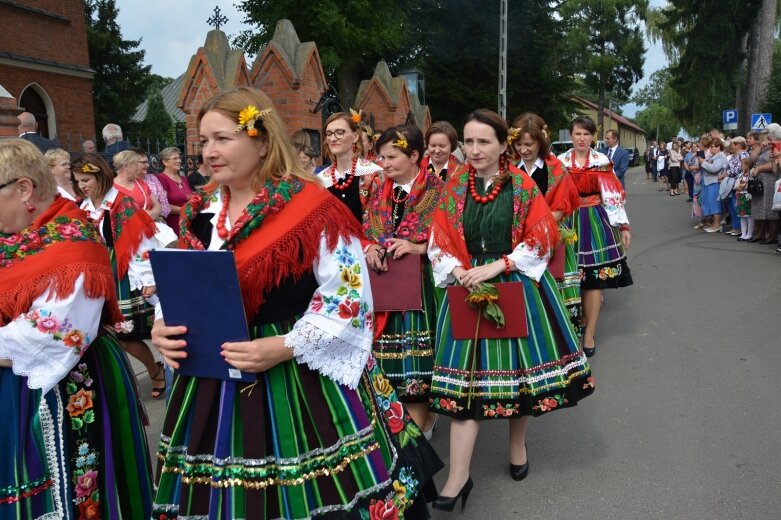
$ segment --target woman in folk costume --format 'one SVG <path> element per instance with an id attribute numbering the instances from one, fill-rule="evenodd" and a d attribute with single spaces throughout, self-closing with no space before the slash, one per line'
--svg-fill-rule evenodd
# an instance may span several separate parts
<path id="1" fill-rule="evenodd" d="M 250 384 L 179 375 L 175 379 L 161 436 L 158 489 L 153 518 L 267 519 L 419 517 L 428 513 L 421 492 L 441 463 L 396 398 L 392 386 L 369 360 L 372 338 L 372 298 L 359 237 L 362 230 L 347 208 L 320 185 L 315 176 L 304 172 L 295 156 L 285 127 L 266 94 L 244 86 L 218 94 L 203 106 L 198 118 L 204 158 L 214 174 L 205 196 L 194 196 L 182 211 L 181 239 L 185 247 L 201 250 L 234 250 L 252 341 L 224 343 L 222 353 L 228 363 L 245 372 L 257 372 L 257 382 Z M 188 355 L 185 341 L 174 338 L 186 329 L 158 318 L 152 340 L 172 368 Z"/>
<path id="2" fill-rule="evenodd" d="M 547 130 L 547 126 L 541 117 L 532 113 L 524 113 L 515 118 L 508 134 L 508 144 L 518 167 L 531 176 L 550 207 L 554 218 L 558 223 L 562 242 L 556 248 L 564 248 L 565 259 L 562 279 L 556 279 L 576 334 L 581 335 L 581 317 L 580 278 L 575 251 L 576 236 L 567 225 L 568 218 L 578 208 L 579 200 L 577 189 L 562 162 L 548 151 L 550 146 Z"/>
<path id="3" fill-rule="evenodd" d="M 396 126 L 385 131 L 377 142 L 384 178 L 376 177 L 374 188 L 365 209 L 364 222 L 365 238 L 371 241 L 366 253 L 368 266 L 377 271 L 388 270 L 387 256 L 397 259 L 409 254 L 422 256 L 422 309 L 377 314 L 375 321 L 375 339 L 372 354 L 416 423 L 430 440 L 436 416 L 428 411 L 428 399 L 431 382 L 436 321 L 431 266 L 426 255 L 431 219 L 443 185 L 439 178 L 419 166 L 423 151 L 423 135 L 416 126 Z"/>
<path id="4" fill-rule="evenodd" d="M 0 443 L 4 450 L 0 462 L 0 519 L 150 518 L 151 510 L 151 467 L 133 373 L 125 355 L 111 332 L 103 327 L 122 319 L 115 300 L 111 263 L 98 233 L 75 204 L 59 195 L 42 153 L 26 140 L 13 139 L 0 142 L 0 399 L 5 405 L 0 427 Z"/>
<path id="5" fill-rule="evenodd" d="M 547 269 L 548 258 L 559 237 L 556 223 L 546 202 L 531 177 L 505 161 L 508 124 L 493 111 L 478 109 L 467 116 L 464 131 L 465 146 L 468 164 L 462 165 L 448 183 L 433 218 L 429 254 L 437 287 L 457 282 L 471 290 L 486 282 L 521 282 L 524 297 L 528 336 L 502 339 L 455 340 L 449 299 L 445 299 L 438 316 L 436 353 L 430 405 L 436 413 L 451 415 L 450 469 L 447 482 L 433 507 L 451 511 L 460 496 L 463 506 L 473 485 L 469 472 L 472 453 L 479 429 L 479 420 L 510 419 L 510 476 L 517 481 L 526 477 L 528 470 L 525 436 L 529 417 L 573 405 L 593 391 L 594 385 L 589 366 L 578 344 L 555 282 Z M 507 324 L 518 317 L 504 315 Z"/>
<path id="6" fill-rule="evenodd" d="M 453 174 L 460 163 L 453 153 L 458 148 L 458 137 L 455 129 L 448 121 L 438 121 L 431 124 L 425 134 L 425 141 L 427 153 L 421 164 L 421 168 L 424 169 L 437 176 L 443 181 L 447 182 L 450 176 Z"/>
<path id="7" fill-rule="evenodd" d="M 363 209 L 370 194 L 369 189 L 372 179 L 372 174 L 381 172 L 381 167 L 374 163 L 362 158 L 364 152 L 360 126 L 362 114 L 351 109 L 349 113 L 345 112 L 335 113 L 327 119 L 324 130 L 324 139 L 327 155 L 333 161 L 331 165 L 321 170 L 318 175 L 323 185 L 332 193 L 344 202 L 359 222 L 362 218 Z"/>
<path id="8" fill-rule="evenodd" d="M 594 121 L 587 117 L 578 117 L 571 122 L 570 127 L 574 148 L 560 155 L 560 159 L 568 170 L 578 190 L 580 197 L 579 209 L 571 217 L 571 228 L 577 235 L 578 267 L 581 273 L 581 289 L 583 308 L 583 349 L 589 357 L 595 354 L 595 335 L 602 299 L 602 291 L 606 288 L 617 288 L 632 285 L 632 277 L 627 263 L 625 251 L 631 244 L 630 226 L 624 206 L 625 194 L 620 182 L 614 174 L 610 160 L 604 155 L 591 148 L 596 128 Z"/>
<path id="9" fill-rule="evenodd" d="M 154 238 L 155 226 L 150 216 L 139 208 L 130 197 L 122 194 L 112 183 L 112 175 L 108 165 L 99 155 L 85 153 L 71 163 L 77 194 L 83 199 L 80 205 L 98 229 L 109 251 L 114 270 L 118 304 L 125 319 L 118 334 L 120 342 L 128 353 L 143 363 L 148 372 L 152 386 L 151 397 L 157 399 L 165 393 L 165 379 L 162 364 L 156 362 L 151 350 L 144 340 L 150 338 L 154 315 L 154 308 L 147 299 L 154 301 L 156 289 L 148 252 L 158 246 Z"/>

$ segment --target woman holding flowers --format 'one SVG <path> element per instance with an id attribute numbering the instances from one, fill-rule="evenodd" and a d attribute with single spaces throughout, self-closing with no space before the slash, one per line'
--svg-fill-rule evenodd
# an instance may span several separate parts
<path id="1" fill-rule="evenodd" d="M 524 113 L 515 118 L 508 134 L 508 144 L 519 168 L 532 177 L 549 206 L 558 225 L 562 242 L 556 245 L 556 251 L 565 254 L 564 268 L 557 282 L 576 334 L 581 335 L 581 315 L 580 278 L 574 246 L 577 237 L 567 224 L 568 217 L 578 208 L 579 200 L 577 189 L 560 160 L 554 155 L 548 152 L 550 145 L 547 130 L 547 126 L 541 117 L 532 113 Z"/>
<path id="2" fill-rule="evenodd" d="M 421 275 L 423 309 L 378 314 L 375 320 L 375 337 L 373 355 L 382 370 L 393 384 L 399 397 L 425 435 L 430 438 L 435 417 L 427 408 L 433 364 L 433 349 L 436 319 L 431 267 L 426 255 L 431 219 L 442 189 L 442 180 L 419 166 L 423 152 L 423 135 L 416 126 L 397 126 L 386 130 L 377 141 L 379 156 L 384 172 L 383 178 L 377 177 L 364 214 L 365 238 L 373 244 L 367 248 L 367 261 L 370 268 L 377 270 L 387 270 L 387 257 L 397 259 L 407 255 L 423 256 Z"/>
<path id="3" fill-rule="evenodd" d="M 320 171 L 318 175 L 323 185 L 333 194 L 346 204 L 352 213 L 361 222 L 363 210 L 370 193 L 370 186 L 373 174 L 381 171 L 381 167 L 374 163 L 362 157 L 364 153 L 364 145 L 361 137 L 362 133 L 360 126 L 362 119 L 362 113 L 351 109 L 349 113 L 345 112 L 339 112 L 332 115 L 327 119 L 324 130 L 324 140 L 327 154 L 333 163 Z"/>
<path id="4" fill-rule="evenodd" d="M 43 156 L 28 140 L 12 139 L 0 141 L 0 399 L 3 404 L 0 438 L 4 456 L 0 457 L 0 519 L 149 518 L 151 514 L 151 470 L 143 423 L 145 418 L 135 391 L 135 378 L 124 353 L 108 327 L 122 318 L 115 300 L 111 263 L 98 233 L 74 203 L 57 194 L 57 187 Z"/>
<path id="5" fill-rule="evenodd" d="M 613 171 L 610 160 L 604 155 L 590 148 L 597 128 L 595 122 L 586 116 L 573 119 L 570 127 L 574 148 L 560 155 L 560 159 L 568 170 L 578 190 L 580 198 L 578 210 L 572 215 L 571 226 L 578 238 L 578 266 L 581 276 L 581 288 L 583 307 L 583 349 L 589 357 L 595 354 L 595 334 L 602 301 L 602 291 L 606 288 L 618 288 L 633 284 L 626 258 L 625 250 L 630 246 L 631 238 L 629 223 L 624 207 L 625 195 L 623 188 Z"/>
<path id="6" fill-rule="evenodd" d="M 130 197 L 122 194 L 112 183 L 112 175 L 108 165 L 99 155 L 85 153 L 72 162 L 72 171 L 77 193 L 81 199 L 81 209 L 87 212 L 90 219 L 97 227 L 109 251 L 114 271 L 118 304 L 125 319 L 118 331 L 118 337 L 128 353 L 143 363 L 152 382 L 151 397 L 157 399 L 165 393 L 164 371 L 161 363 L 156 363 L 151 349 L 143 340 L 150 338 L 154 315 L 154 308 L 147 299 L 152 299 L 156 289 L 148 252 L 158 246 L 154 238 L 155 226 L 150 216 L 139 208 Z"/>
<path id="7" fill-rule="evenodd" d="M 205 103 L 198 116 L 203 155 L 213 174 L 213 182 L 204 196 L 195 195 L 182 210 L 181 241 L 190 250 L 233 250 L 252 341 L 223 343 L 222 354 L 229 365 L 258 375 L 253 384 L 178 375 L 175 379 L 162 432 L 158 456 L 160 477 L 153 518 L 241 518 L 249 520 L 321 518 L 348 519 L 381 518 L 422 518 L 427 513 L 425 502 L 419 495 L 441 464 L 397 399 L 390 382 L 381 375 L 370 358 L 372 336 L 372 299 L 359 238 L 363 231 L 344 205 L 322 188 L 316 177 L 302 170 L 283 123 L 267 96 L 257 90 L 242 87 L 222 92 Z M 173 368 L 189 355 L 187 343 L 177 337 L 187 329 L 165 321 L 161 312 L 153 330 L 153 342 Z"/>
<path id="8" fill-rule="evenodd" d="M 438 316 L 436 353 L 430 403 L 433 411 L 451 416 L 450 465 L 448 479 L 434 508 L 452 510 L 459 496 L 464 503 L 473 485 L 469 473 L 470 463 L 481 420 L 510 419 L 510 476 L 517 481 L 529 473 L 525 439 L 528 418 L 573 405 L 593 391 L 594 385 L 586 358 L 580 350 L 554 279 L 547 270 L 549 256 L 559 237 L 556 223 L 546 202 L 529 176 L 506 161 L 508 125 L 500 116 L 490 110 L 478 109 L 467 116 L 463 133 L 468 164 L 459 168 L 448 182 L 434 216 L 428 253 L 432 263 L 435 284 L 440 287 L 457 282 L 472 291 L 472 297 L 487 303 L 487 315 L 500 322 L 502 301 L 496 301 L 490 283 L 512 281 L 521 283 L 528 336 L 498 339 L 454 340 L 450 298 L 444 300 Z M 521 316 L 505 315 L 504 321 L 518 320 Z"/>

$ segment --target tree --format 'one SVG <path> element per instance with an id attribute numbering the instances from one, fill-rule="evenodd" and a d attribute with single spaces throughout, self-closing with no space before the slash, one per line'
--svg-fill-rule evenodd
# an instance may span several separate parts
<path id="1" fill-rule="evenodd" d="M 142 40 L 124 40 L 116 20 L 118 11 L 114 0 L 85 0 L 85 13 L 87 25 L 87 37 L 91 68 L 96 71 L 93 80 L 93 99 L 96 128 L 96 135 L 100 135 L 102 127 L 109 122 L 117 123 L 127 132 L 131 124 L 131 118 L 137 107 L 146 97 L 151 67 L 143 65 L 145 51 L 138 48 Z"/>
<path id="2" fill-rule="evenodd" d="M 165 107 L 162 95 L 160 90 L 155 90 L 147 101 L 147 109 L 145 117 L 140 126 L 140 134 L 142 138 L 151 142 L 160 142 L 166 145 L 170 144 L 169 141 L 169 135 L 173 126 L 173 121 Z"/>
<path id="3" fill-rule="evenodd" d="M 750 126 L 750 118 L 752 113 L 758 112 L 759 108 L 766 103 L 768 92 L 768 85 L 771 75 L 773 56 L 773 45 L 776 22 L 778 0 L 762 0 L 747 40 L 749 45 L 748 50 L 748 58 L 746 72 L 745 89 L 742 96 L 742 106 L 738 107 L 741 118 L 741 130 L 747 131 Z"/>
<path id="4" fill-rule="evenodd" d="M 669 108 L 675 93 L 670 87 L 671 75 L 668 67 L 652 73 L 647 85 L 639 89 L 633 96 L 631 101 L 645 107 L 636 114 L 637 124 L 645 129 L 647 134 L 657 140 L 662 139 L 668 139 L 677 134 L 682 125 Z"/>
<path id="5" fill-rule="evenodd" d="M 568 30 L 565 37 L 577 71 L 587 88 L 596 93 L 598 108 L 598 128 L 603 129 L 604 109 L 607 95 L 614 99 L 623 100 L 628 99 L 633 84 L 641 79 L 645 48 L 643 38 L 638 21 L 644 20 L 648 5 L 647 0 L 563 0 L 560 9 L 561 18 L 568 24 Z M 602 130 L 598 138 L 602 138 Z"/>
<path id="6" fill-rule="evenodd" d="M 762 107 L 762 112 L 768 112 L 774 114 L 774 118 L 781 119 L 781 40 L 776 40 L 774 46 L 774 50 L 772 62 L 772 71 L 768 86 L 768 95 L 765 103 Z"/>
<path id="7" fill-rule="evenodd" d="M 316 2 L 309 0 L 244 0 L 236 5 L 246 16 L 243 21 L 256 27 L 240 33 L 233 43 L 251 54 L 256 54 L 270 41 L 278 19 L 290 19 L 302 41 L 316 41 L 325 72 L 336 79 L 342 105 L 346 107 L 354 103 L 360 80 L 368 78 L 379 60 L 384 60 L 393 66 L 403 57 L 414 55 L 423 42 L 425 34 L 418 23 L 422 12 L 437 3 L 433 0 L 410 2 L 403 0 L 389 0 L 379 3 L 372 3 L 366 0 L 320 0 Z"/>

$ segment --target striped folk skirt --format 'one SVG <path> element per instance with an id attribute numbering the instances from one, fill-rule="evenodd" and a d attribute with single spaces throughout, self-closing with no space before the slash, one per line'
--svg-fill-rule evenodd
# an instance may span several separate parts
<path id="1" fill-rule="evenodd" d="M 390 381 L 382 375 L 372 357 L 355 391 L 291 359 L 259 375 L 254 385 L 176 375 L 163 428 L 158 456 L 159 482 L 153 517 L 157 519 L 190 518 L 265 520 L 318 518 L 362 520 L 377 511 L 413 518 L 426 516 L 426 501 L 435 498 L 431 477 L 443 465 L 399 402 Z M 282 326 L 265 325 L 257 335 L 264 337 L 287 332 L 293 323 Z M 430 490 L 430 496 L 422 497 L 425 490 Z"/>
<path id="2" fill-rule="evenodd" d="M 471 367 L 474 340 L 453 340 L 448 298 L 443 299 L 438 318 L 437 331 L 437 344 L 430 402 L 431 411 L 459 419 L 478 419 L 518 418 L 525 415 L 538 416 L 557 409 L 576 405 L 579 400 L 593 393 L 594 383 L 589 365 L 576 337 L 556 283 L 547 270 L 539 283 L 517 272 L 502 274 L 491 282 L 522 282 L 529 337 L 504 339 L 480 339 L 475 352 L 475 371 Z M 473 260 L 474 266 L 489 263 L 494 259 Z M 505 315 L 506 322 L 512 320 L 514 316 Z"/>
<path id="3" fill-rule="evenodd" d="M 123 350 L 112 336 L 100 336 L 90 346 L 78 364 L 59 385 L 42 396 L 40 390 L 29 390 L 26 378 L 15 375 L 10 368 L 0 368 L 0 397 L 7 406 L 0 427 L 4 455 L 0 460 L 0 520 L 18 519 L 149 518 L 151 514 L 152 492 L 151 466 L 144 428 L 146 420 L 136 389 L 135 378 Z"/>
<path id="4" fill-rule="evenodd" d="M 436 317 L 436 305 L 434 301 L 434 289 L 430 262 L 423 262 L 422 297 L 422 310 L 402 312 L 389 312 L 387 322 L 380 337 L 374 340 L 373 354 L 382 372 L 393 384 L 400 401 L 405 402 L 427 402 L 432 378 Z"/>
<path id="5" fill-rule="evenodd" d="M 570 226 L 577 234 L 577 258 L 578 268 L 581 273 L 581 290 L 615 288 L 628 286 L 633 284 L 625 253 L 618 228 L 611 226 L 606 212 L 602 205 L 580 207 L 570 218 Z"/>
<path id="6" fill-rule="evenodd" d="M 565 241 L 564 245 L 565 249 L 565 254 L 564 277 L 561 281 L 557 281 L 558 287 L 564 304 L 574 330 L 577 336 L 581 337 L 583 332 L 582 317 L 581 286 L 581 272 L 578 267 L 577 261 L 577 257 L 574 244 Z"/>
<path id="7" fill-rule="evenodd" d="M 119 333 L 118 337 L 123 340 L 142 340 L 151 338 L 151 330 L 154 323 L 154 308 L 142 295 L 141 289 L 131 290 L 127 273 L 123 279 L 118 279 L 113 250 L 109 250 L 114 274 L 117 291 L 117 299 L 120 310 L 126 321 L 132 322 L 132 331 Z"/>

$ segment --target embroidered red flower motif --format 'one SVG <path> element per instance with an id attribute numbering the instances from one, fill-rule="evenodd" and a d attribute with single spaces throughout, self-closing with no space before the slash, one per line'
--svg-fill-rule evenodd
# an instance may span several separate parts
<path id="1" fill-rule="evenodd" d="M 83 344 L 85 338 L 84 333 L 78 330 L 73 330 L 64 336 L 63 341 L 66 346 L 76 348 L 80 348 Z"/>
<path id="2" fill-rule="evenodd" d="M 367 370 L 371 371 L 376 365 L 376 361 L 374 357 L 371 355 L 369 355 L 367 362 Z"/>
<path id="3" fill-rule="evenodd" d="M 387 502 L 379 500 L 369 506 L 370 520 L 398 520 L 399 516 L 399 511 L 392 501 Z"/>
<path id="4" fill-rule="evenodd" d="M 40 332 L 47 333 L 52 333 L 56 332 L 60 328 L 60 324 L 57 319 L 53 316 L 48 316 L 38 320 L 36 327 Z"/>
<path id="5" fill-rule="evenodd" d="M 76 394 L 70 396 L 69 403 L 66 408 L 70 415 L 70 416 L 75 417 L 82 415 L 88 410 L 93 408 L 92 393 L 81 388 Z"/>
<path id="6" fill-rule="evenodd" d="M 360 302 L 358 301 L 352 301 L 352 303 L 349 299 L 339 305 L 339 314 L 340 318 L 345 319 L 350 319 L 354 317 L 358 316 L 359 312 Z"/>
<path id="7" fill-rule="evenodd" d="M 409 237 L 411 234 L 410 228 L 406 226 L 400 226 L 396 234 L 397 234 L 398 237 L 403 238 Z"/>
<path id="8" fill-rule="evenodd" d="M 58 227 L 57 231 L 61 235 L 66 238 L 82 235 L 81 230 L 79 226 L 73 222 L 69 222 Z"/>
<path id="9" fill-rule="evenodd" d="M 6 237 L 0 237 L 0 244 L 9 246 L 14 245 L 18 243 L 22 240 L 21 236 L 17 234 L 13 234 Z"/>
<path id="10" fill-rule="evenodd" d="M 100 518 L 100 514 L 99 501 L 93 501 L 92 498 L 88 498 L 88 499 L 78 504 L 79 514 L 79 520 L 94 520 Z"/>
<path id="11" fill-rule="evenodd" d="M 395 434 L 399 433 L 404 427 L 403 416 L 404 418 L 404 409 L 400 402 L 393 402 L 385 413 L 388 420 L 388 425 L 392 433 Z"/>
<path id="12" fill-rule="evenodd" d="M 77 477 L 76 490 L 77 498 L 89 497 L 97 487 L 98 472 L 94 470 L 90 470 Z"/>
<path id="13" fill-rule="evenodd" d="M 322 309 L 324 304 L 322 296 L 320 293 L 316 293 L 313 297 L 310 303 L 310 308 L 315 312 L 320 312 Z"/>

